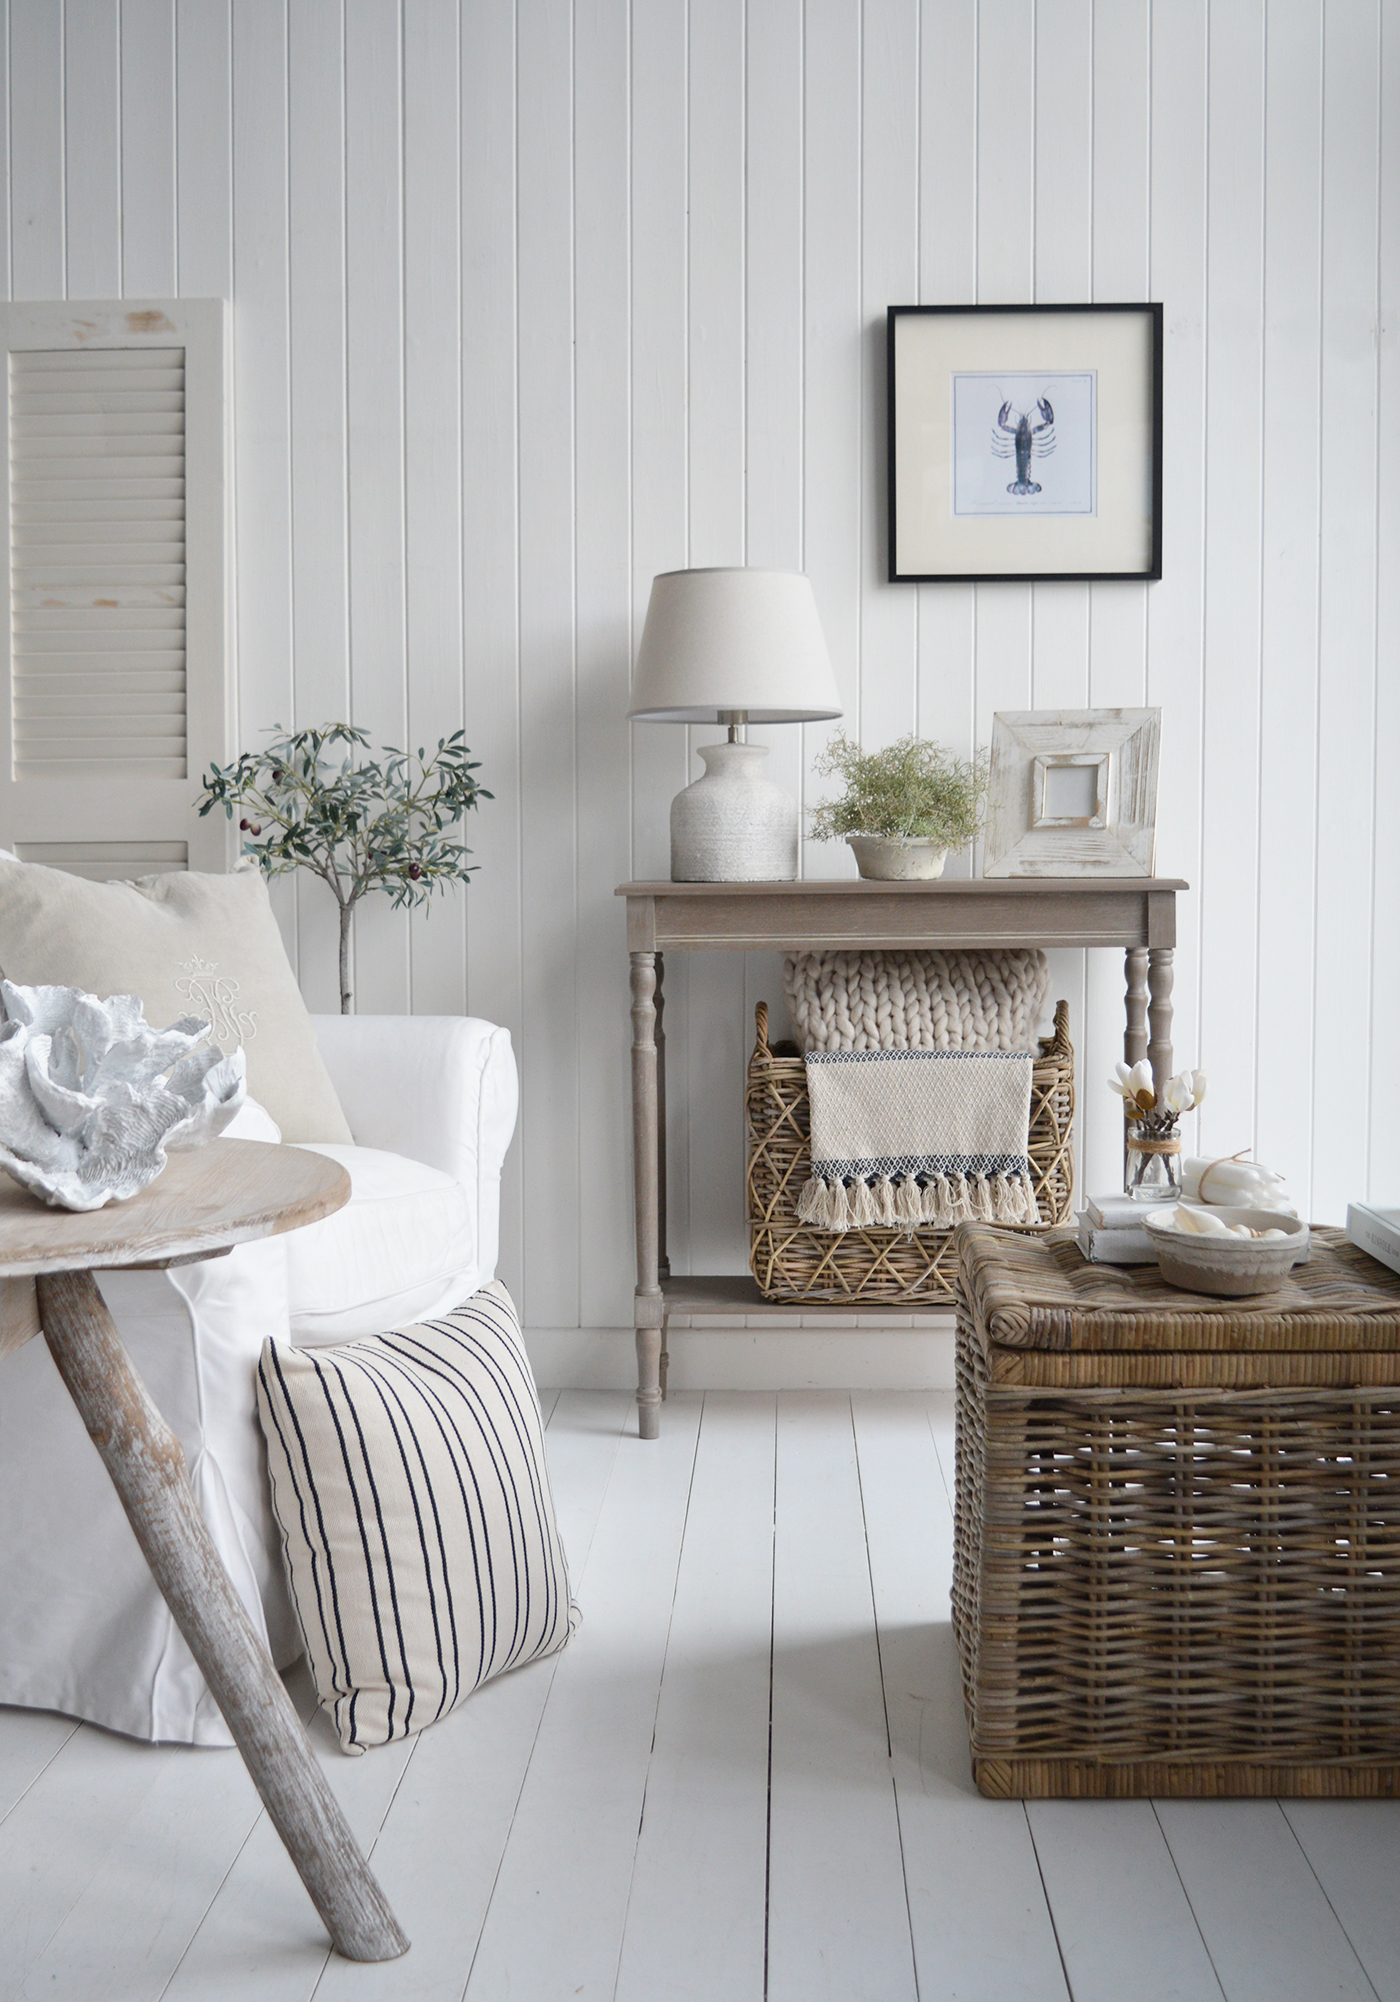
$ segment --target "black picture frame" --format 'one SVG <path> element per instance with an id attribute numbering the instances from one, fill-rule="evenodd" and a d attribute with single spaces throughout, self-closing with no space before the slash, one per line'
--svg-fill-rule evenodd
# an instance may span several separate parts
<path id="1" fill-rule="evenodd" d="M 887 309 L 887 458 L 888 578 L 892 582 L 1156 581 L 1162 576 L 1163 306 L 1159 301 L 1090 304 L 894 305 Z M 1050 485 L 1034 478 L 1058 448 L 1062 455 Z M 994 400 L 1019 380 L 1023 402 Z M 994 455 L 1016 480 L 1002 484 Z"/>

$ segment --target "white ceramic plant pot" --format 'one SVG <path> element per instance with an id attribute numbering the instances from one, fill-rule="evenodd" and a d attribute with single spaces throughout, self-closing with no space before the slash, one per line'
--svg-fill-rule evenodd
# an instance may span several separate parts
<path id="1" fill-rule="evenodd" d="M 797 872 L 798 846 L 797 802 L 779 786 L 763 777 L 761 767 L 768 754 L 767 746 L 724 742 L 699 747 L 698 753 L 706 768 L 705 775 L 675 797 L 671 809 L 671 877 L 675 882 L 793 881 Z"/>
<path id="2" fill-rule="evenodd" d="M 905 837 L 880 837 L 865 835 L 851 835 L 846 837 L 855 854 L 859 873 L 864 878 L 889 881 L 933 880 L 942 875 L 948 850 L 933 840 Z"/>

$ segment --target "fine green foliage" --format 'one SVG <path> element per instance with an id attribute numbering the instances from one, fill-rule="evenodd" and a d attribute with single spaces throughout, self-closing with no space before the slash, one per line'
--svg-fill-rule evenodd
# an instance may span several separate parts
<path id="1" fill-rule="evenodd" d="M 833 840 L 855 834 L 932 840 L 953 851 L 962 849 L 975 837 L 981 822 L 988 781 L 987 753 L 970 762 L 960 760 L 935 742 L 909 735 L 882 749 L 868 754 L 839 731 L 816 761 L 815 768 L 822 775 L 839 774 L 846 787 L 841 795 L 811 811 L 811 830 L 816 839 Z"/>
<path id="2" fill-rule="evenodd" d="M 395 907 L 425 905 L 434 890 L 470 876 L 469 849 L 447 835 L 480 800 L 492 798 L 473 775 L 477 770 L 460 729 L 438 743 L 435 752 L 404 753 L 389 747 L 375 760 L 356 760 L 355 751 L 370 746 L 366 732 L 348 724 L 334 723 L 290 733 L 276 732 L 265 751 L 243 754 L 229 767 L 210 766 L 198 804 L 201 817 L 221 805 L 229 818 L 239 809 L 244 851 L 270 876 L 306 867 L 328 884 L 340 909 L 342 1010 L 349 1013 L 348 950 L 350 918 L 358 899 L 373 890 L 386 891 Z"/>

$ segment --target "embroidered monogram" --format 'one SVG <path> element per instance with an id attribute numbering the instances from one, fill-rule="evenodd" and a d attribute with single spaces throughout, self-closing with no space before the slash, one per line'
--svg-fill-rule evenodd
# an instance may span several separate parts
<path id="1" fill-rule="evenodd" d="M 219 973 L 216 964 L 206 961 L 197 953 L 182 964 L 175 983 L 176 990 L 189 1004 L 191 1009 L 209 1021 L 213 1040 L 222 1047 L 236 1047 L 255 1037 L 257 1032 L 257 1012 L 238 1006 L 239 982 Z"/>

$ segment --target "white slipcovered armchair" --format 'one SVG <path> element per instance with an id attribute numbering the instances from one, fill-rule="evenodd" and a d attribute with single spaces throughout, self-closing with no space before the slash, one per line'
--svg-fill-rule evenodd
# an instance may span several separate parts
<path id="1" fill-rule="evenodd" d="M 517 1074 L 507 1031 L 471 1017 L 313 1017 L 318 1044 L 356 1144 L 316 1146 L 347 1166 L 354 1191 L 346 1209 L 300 1232 L 237 1248 L 228 1255 L 170 1271 L 99 1274 L 103 1293 L 147 1389 L 182 1441 L 196 1495 L 233 1582 L 282 1666 L 296 1658 L 301 1646 L 286 1591 L 254 1406 L 254 1367 L 268 1335 L 307 1344 L 373 1333 L 446 1312 L 495 1275 L 500 1173 L 517 1115 Z M 40 1339 L 0 1362 L 0 1702 L 59 1711 L 144 1739 L 227 1746 L 231 1736 L 147 1568 L 113 1488 Z M 230 1130 L 235 1137 L 273 1140 L 278 1131 L 260 1107 L 249 1104 Z"/>

